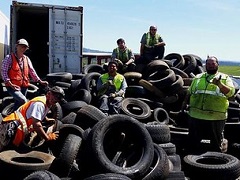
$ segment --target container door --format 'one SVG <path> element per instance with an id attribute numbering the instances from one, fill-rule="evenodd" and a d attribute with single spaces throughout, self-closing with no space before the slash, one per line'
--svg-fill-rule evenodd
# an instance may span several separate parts
<path id="1" fill-rule="evenodd" d="M 49 72 L 61 72 L 80 73 L 81 69 L 82 47 L 82 11 L 76 11 L 64 9 L 51 8 L 53 9 L 49 9 L 49 67 Z"/>

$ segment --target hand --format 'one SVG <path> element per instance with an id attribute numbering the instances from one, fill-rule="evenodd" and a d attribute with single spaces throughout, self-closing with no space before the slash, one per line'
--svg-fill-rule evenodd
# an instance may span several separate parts
<path id="1" fill-rule="evenodd" d="M 14 84 L 11 86 L 14 90 L 19 91 L 21 90 L 20 86 L 14 85 Z"/>
<path id="2" fill-rule="evenodd" d="M 110 93 L 109 98 L 115 98 L 116 97 L 116 93 Z"/>
<path id="3" fill-rule="evenodd" d="M 46 134 L 48 135 L 48 141 L 55 140 L 59 137 L 59 132 L 57 131 L 55 132 Z"/>
<path id="4" fill-rule="evenodd" d="M 113 85 L 113 81 L 112 80 L 108 80 L 107 83 L 109 85 Z"/>
<path id="5" fill-rule="evenodd" d="M 40 80 L 40 82 L 39 80 L 40 84 L 45 85 L 43 86 L 48 86 L 50 84 L 46 81 L 44 81 Z"/>
<path id="6" fill-rule="evenodd" d="M 212 83 L 218 86 L 220 86 L 218 85 L 222 86 L 221 79 L 221 75 L 218 77 L 214 77 L 214 80 L 213 78 Z"/>

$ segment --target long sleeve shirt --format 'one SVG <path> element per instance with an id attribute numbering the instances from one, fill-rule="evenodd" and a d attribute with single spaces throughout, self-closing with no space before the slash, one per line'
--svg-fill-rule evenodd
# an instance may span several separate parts
<path id="1" fill-rule="evenodd" d="M 12 61 L 11 54 L 8 55 L 4 58 L 2 62 L 2 66 L 1 73 L 3 81 L 6 82 L 10 80 L 9 75 L 8 77 L 8 72 L 12 65 Z M 40 80 L 40 79 L 35 70 L 30 59 L 30 58 L 27 57 L 29 70 L 29 74 L 32 79 L 32 80 L 36 82 Z M 23 67 L 23 61 L 19 61 L 19 64 L 22 69 Z"/>

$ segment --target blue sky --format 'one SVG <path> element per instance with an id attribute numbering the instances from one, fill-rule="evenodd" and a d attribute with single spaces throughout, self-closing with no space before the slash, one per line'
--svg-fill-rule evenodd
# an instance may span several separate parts
<path id="1" fill-rule="evenodd" d="M 204 59 L 208 54 L 216 56 L 221 60 L 227 60 L 240 61 L 240 0 L 120 0 L 56 0 L 35 0 L 31 1 L 21 0 L 20 2 L 51 4 L 70 6 L 83 6 L 84 13 L 83 17 L 84 21 L 83 34 L 83 46 L 87 48 L 106 51 L 112 51 L 116 46 L 116 40 L 121 37 L 125 39 L 127 46 L 132 49 L 134 53 L 139 53 L 140 41 L 142 34 L 148 31 L 150 25 L 156 25 L 158 28 L 158 32 L 162 37 L 166 44 L 166 48 L 165 55 L 172 53 L 179 53 L 183 55 L 189 53 L 197 55 Z M 0 0 L 0 10 L 10 19 L 10 10 L 11 0 Z"/>

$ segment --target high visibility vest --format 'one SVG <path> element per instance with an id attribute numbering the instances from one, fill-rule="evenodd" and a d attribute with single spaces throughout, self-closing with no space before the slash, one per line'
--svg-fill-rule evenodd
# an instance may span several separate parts
<path id="1" fill-rule="evenodd" d="M 3 119 L 4 122 L 17 120 L 19 123 L 20 124 L 17 129 L 13 142 L 14 145 L 18 146 L 23 142 L 25 137 L 28 133 L 33 131 L 33 129 L 32 125 L 33 119 L 31 118 L 27 119 L 27 118 L 26 114 L 28 109 L 33 102 L 42 102 L 46 107 L 46 96 L 38 96 L 40 97 L 36 97 L 19 107 L 20 108 Z"/>
<path id="2" fill-rule="evenodd" d="M 10 80 L 12 83 L 21 87 L 28 87 L 29 85 L 29 72 L 27 56 L 24 55 L 23 58 L 23 68 L 22 70 L 15 55 L 13 54 L 15 53 L 11 53 L 12 63 L 11 67 L 8 72 L 8 77 L 9 75 Z M 9 86 L 9 84 L 6 84 L 6 86 Z"/>
<path id="3" fill-rule="evenodd" d="M 159 43 L 159 39 L 160 35 L 158 34 L 154 34 L 156 35 L 152 38 L 151 34 L 150 33 L 149 31 L 147 34 L 146 32 L 146 45 L 151 46 L 155 45 L 155 44 Z"/>
<path id="4" fill-rule="evenodd" d="M 113 80 L 113 84 L 115 85 L 116 89 L 116 91 L 119 91 L 121 87 L 122 83 L 124 79 L 124 76 L 118 73 L 117 73 Z M 109 74 L 107 73 L 104 74 L 100 76 L 102 77 L 100 77 L 103 85 L 105 83 L 109 80 Z"/>
<path id="5" fill-rule="evenodd" d="M 129 53 L 129 49 L 127 48 L 123 51 L 120 50 L 119 47 L 115 48 L 114 50 L 116 53 L 116 58 L 120 60 L 124 63 L 128 61 L 130 59 L 128 55 Z"/>
<path id="6" fill-rule="evenodd" d="M 222 120 L 227 119 L 227 112 L 229 104 L 228 97 L 230 97 L 234 95 L 235 90 L 233 84 L 234 83 L 226 84 L 229 77 L 225 74 L 219 72 L 215 75 L 210 75 L 206 73 L 202 73 L 197 75 L 194 79 L 189 88 L 189 91 L 191 95 L 190 97 L 190 101 L 189 106 L 190 104 L 189 115 L 192 117 L 205 120 Z M 221 74 L 221 82 L 226 85 L 230 88 L 230 92 L 225 95 L 220 91 L 219 87 L 211 83 L 212 79 L 215 77 L 219 77 Z"/>

